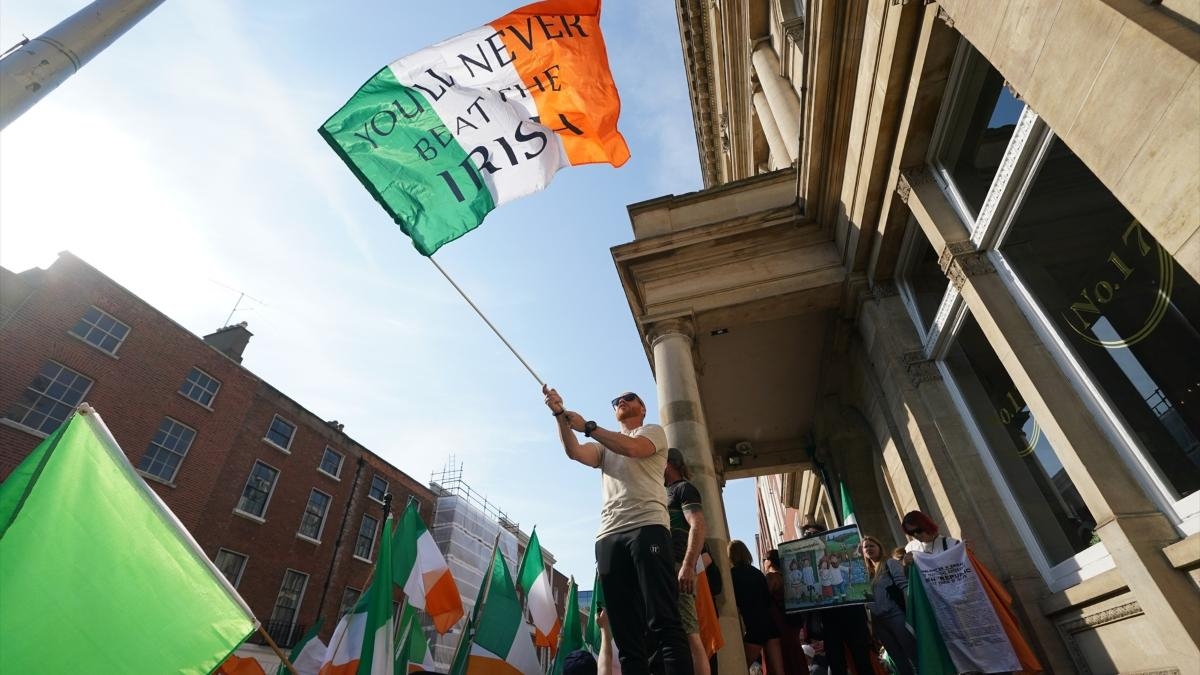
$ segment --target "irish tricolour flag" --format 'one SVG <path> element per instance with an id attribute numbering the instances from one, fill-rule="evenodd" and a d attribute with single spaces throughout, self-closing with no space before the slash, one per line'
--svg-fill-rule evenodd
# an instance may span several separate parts
<path id="1" fill-rule="evenodd" d="M 527 607 L 532 618 L 535 629 L 534 641 L 537 646 L 556 647 L 561 626 L 554 600 L 551 579 L 551 570 L 545 565 L 542 551 L 535 527 L 532 533 L 517 574 L 517 583 L 525 594 Z"/>
<path id="2" fill-rule="evenodd" d="M 457 586 L 450 572 L 447 562 L 417 511 L 413 501 L 407 506 L 395 535 L 393 559 L 393 574 L 396 584 L 402 586 L 409 606 L 425 611 L 432 618 L 436 630 L 441 634 L 446 633 L 464 614 L 462 602 Z"/>
<path id="3" fill-rule="evenodd" d="M 331 638 L 319 675 L 394 675 L 394 647 L 392 639 L 394 632 L 392 609 L 393 590 L 391 548 L 385 544 L 390 541 L 394 519 L 389 515 L 385 522 L 372 582 L 353 609 L 341 618 Z"/>
<path id="4" fill-rule="evenodd" d="M 378 72 L 319 129 L 322 135 L 425 256 L 478 226 L 494 207 L 545 188 L 560 167 L 592 163 L 624 164 L 630 153 L 617 127 L 620 103 L 610 72 L 599 26 L 600 0 L 544 0 L 516 10 L 488 24 L 395 61 Z"/>

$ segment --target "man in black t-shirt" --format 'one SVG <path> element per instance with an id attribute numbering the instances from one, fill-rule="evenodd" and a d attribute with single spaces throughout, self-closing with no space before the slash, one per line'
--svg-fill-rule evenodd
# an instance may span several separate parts
<path id="1" fill-rule="evenodd" d="M 678 567 L 679 603 L 679 612 L 691 652 L 695 675 L 709 675 L 708 656 L 701 640 L 694 595 L 697 562 L 702 551 L 707 528 L 702 508 L 700 492 L 687 480 L 690 476 L 681 450 L 669 447 L 663 480 L 669 494 L 667 507 L 675 558 Z"/>

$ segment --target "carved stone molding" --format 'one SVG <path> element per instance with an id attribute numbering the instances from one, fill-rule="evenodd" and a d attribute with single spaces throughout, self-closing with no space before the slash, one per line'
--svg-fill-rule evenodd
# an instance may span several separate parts
<path id="1" fill-rule="evenodd" d="M 1068 634 L 1073 634 L 1088 630 L 1143 614 L 1143 610 L 1137 601 L 1131 601 L 1060 624 L 1061 629 Z"/>
<path id="2" fill-rule="evenodd" d="M 727 113 L 721 113 L 719 126 L 720 130 L 720 140 L 723 151 L 727 154 L 731 151 L 730 127 Z"/>
<path id="3" fill-rule="evenodd" d="M 979 211 L 971 236 L 972 241 L 977 243 L 981 242 L 985 232 L 989 229 L 998 209 L 1002 197 L 1008 189 L 1008 185 L 1024 153 L 1024 148 L 1030 137 L 1038 118 L 1031 108 L 1025 107 L 1019 117 L 1005 153 L 993 179 L 992 184 Z"/>
<path id="4" fill-rule="evenodd" d="M 797 47 L 803 49 L 804 45 L 804 17 L 793 17 L 782 22 L 781 26 L 788 40 Z"/>
<path id="5" fill-rule="evenodd" d="M 689 317 L 681 316 L 654 321 L 647 325 L 645 331 L 649 345 L 653 348 L 654 344 L 662 339 L 674 335 L 681 335 L 687 338 L 689 342 L 694 342 L 695 332 L 695 322 Z"/>
<path id="6" fill-rule="evenodd" d="M 943 274 L 949 275 L 950 266 L 954 259 L 974 252 L 976 247 L 968 240 L 947 242 L 945 247 L 938 257 L 938 264 Z"/>
<path id="7" fill-rule="evenodd" d="M 903 203 L 908 203 L 912 189 L 922 186 L 932 180 L 932 176 L 923 165 L 901 170 L 897 181 L 896 193 Z"/>
<path id="8" fill-rule="evenodd" d="M 995 273 L 995 268 L 984 252 L 978 252 L 955 258 L 951 264 L 948 276 L 950 283 L 960 292 L 965 285 L 968 278 Z"/>
<path id="9" fill-rule="evenodd" d="M 1058 629 L 1066 644 L 1075 666 L 1082 675 L 1092 675 L 1092 671 L 1088 666 L 1087 656 L 1077 638 L 1077 634 L 1096 629 L 1101 626 L 1132 618 L 1144 614 L 1143 610 L 1136 601 L 1131 601 L 1068 621 L 1056 624 Z M 1173 669 L 1153 672 L 1174 675 L 1179 673 L 1179 669 Z"/>
<path id="10" fill-rule="evenodd" d="M 948 278 L 955 289 L 961 291 L 968 278 L 995 272 L 995 268 L 984 252 L 977 251 L 970 240 L 947 242 L 945 247 L 939 256 L 938 263 L 942 271 Z"/>
<path id="11" fill-rule="evenodd" d="M 942 21 L 950 28 L 954 28 L 955 24 L 953 19 L 946 11 L 943 7 L 939 5 L 937 9 L 937 18 Z"/>
<path id="12" fill-rule="evenodd" d="M 935 363 L 927 359 L 924 352 L 919 350 L 902 354 L 900 358 L 910 382 L 914 388 L 918 388 L 921 384 L 926 382 L 941 381 L 941 375 Z"/>

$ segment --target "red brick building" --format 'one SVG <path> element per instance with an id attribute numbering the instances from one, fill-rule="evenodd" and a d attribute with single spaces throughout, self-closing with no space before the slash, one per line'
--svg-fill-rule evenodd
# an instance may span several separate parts
<path id="1" fill-rule="evenodd" d="M 94 406 L 141 475 L 175 513 L 205 551 L 234 584 L 260 620 L 281 643 L 289 643 L 322 616 L 327 639 L 342 607 L 355 600 L 366 583 L 382 527 L 382 494 L 391 492 L 396 513 L 414 498 L 429 523 L 436 500 L 429 489 L 350 438 L 336 421 L 325 421 L 239 364 L 250 335 L 244 324 L 225 328 L 201 339 L 70 253 L 62 253 L 53 266 L 16 273 L 0 268 L 0 478 L 6 478 L 25 456 L 83 400 Z"/>

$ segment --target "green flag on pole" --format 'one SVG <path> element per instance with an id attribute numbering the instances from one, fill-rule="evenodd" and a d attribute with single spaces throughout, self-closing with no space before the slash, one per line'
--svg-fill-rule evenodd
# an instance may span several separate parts
<path id="1" fill-rule="evenodd" d="M 207 674 L 214 669 L 257 628 L 251 612 L 169 509 L 135 471 L 97 413 L 85 406 L 35 449 L 0 487 L 0 635 L 7 636 L 0 651 L 0 673 L 130 672 Z"/>
<path id="2" fill-rule="evenodd" d="M 844 482 L 839 481 L 839 494 L 841 505 L 842 526 L 856 524 L 856 519 L 852 502 Z"/>
<path id="3" fill-rule="evenodd" d="M 579 617 L 577 586 L 573 577 L 569 581 L 569 590 L 559 645 L 551 671 L 551 675 L 562 675 L 565 657 L 574 651 L 584 648 L 585 644 L 582 628 Z"/>
<path id="4" fill-rule="evenodd" d="M 594 655 L 598 655 L 602 644 L 602 636 L 597 621 L 597 615 L 599 610 L 604 608 L 605 604 L 602 583 L 597 569 L 594 580 L 591 604 L 589 612 L 589 616 L 585 633 L 585 642 Z"/>

